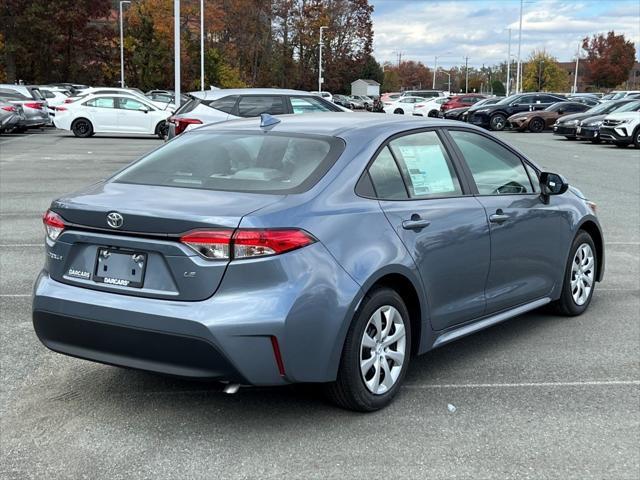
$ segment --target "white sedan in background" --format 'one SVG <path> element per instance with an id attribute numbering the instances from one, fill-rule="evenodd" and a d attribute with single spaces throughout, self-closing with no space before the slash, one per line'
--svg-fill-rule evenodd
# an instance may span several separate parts
<path id="1" fill-rule="evenodd" d="M 413 115 L 420 116 L 424 116 L 428 117 L 437 118 L 440 111 L 441 105 L 450 99 L 447 97 L 436 97 L 434 98 L 426 99 L 422 99 L 422 102 L 416 103 L 414 106 Z"/>
<path id="2" fill-rule="evenodd" d="M 174 112 L 176 108 L 174 103 L 169 103 L 162 101 L 156 101 L 147 97 L 144 93 L 137 89 L 122 88 L 114 87 L 90 87 L 79 92 L 77 96 L 69 97 L 66 101 L 66 103 L 72 103 L 81 99 L 85 98 L 89 95 L 116 95 L 121 94 L 137 98 L 141 101 L 149 102 L 158 108 L 166 110 L 170 113 Z"/>
<path id="3" fill-rule="evenodd" d="M 170 113 L 163 109 L 159 108 L 150 101 L 145 101 L 138 98 L 122 94 L 107 94 L 103 95 L 89 95 L 74 102 L 57 107 L 54 123 L 57 128 L 73 132 L 76 137 L 89 137 L 97 133 L 145 134 L 154 135 L 164 139 L 167 125 L 166 120 Z"/>
<path id="4" fill-rule="evenodd" d="M 383 111 L 386 113 L 395 114 L 412 115 L 414 111 L 415 105 L 426 101 L 426 99 L 422 97 L 412 96 L 405 96 L 407 97 L 402 97 L 393 101 L 383 102 Z"/>

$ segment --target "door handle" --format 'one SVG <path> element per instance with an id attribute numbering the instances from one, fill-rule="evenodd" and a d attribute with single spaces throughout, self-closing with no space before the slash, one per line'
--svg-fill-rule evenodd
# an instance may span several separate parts
<path id="1" fill-rule="evenodd" d="M 508 215 L 503 213 L 502 209 L 498 209 L 495 214 L 489 215 L 489 219 L 491 223 L 501 224 L 508 220 L 511 217 Z"/>
<path id="2" fill-rule="evenodd" d="M 404 220 L 402 223 L 402 228 L 406 230 L 417 230 L 428 227 L 431 222 L 427 220 L 421 218 L 417 215 L 412 215 L 411 220 Z"/>

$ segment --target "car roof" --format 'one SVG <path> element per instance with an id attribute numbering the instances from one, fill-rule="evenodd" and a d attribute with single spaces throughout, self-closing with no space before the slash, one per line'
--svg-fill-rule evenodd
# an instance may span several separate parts
<path id="1" fill-rule="evenodd" d="M 226 89 L 210 90 L 189 92 L 189 95 L 202 99 L 209 100 L 216 99 L 232 95 L 289 95 L 318 96 L 307 91 L 303 91 L 290 89 L 262 88 L 238 88 L 236 89 Z"/>
<path id="2" fill-rule="evenodd" d="M 317 134 L 344 138 L 365 133 L 377 134 L 382 130 L 391 135 L 413 129 L 432 127 L 454 126 L 477 130 L 479 128 L 473 126 L 454 121 L 424 117 L 393 115 L 378 113 L 351 113 L 328 112 L 324 113 L 279 115 L 276 117 L 280 122 L 271 127 L 267 127 L 270 131 L 286 133 L 309 134 Z M 207 125 L 197 128 L 192 131 L 260 131 L 260 116 L 246 119 L 230 120 L 225 122 Z"/>

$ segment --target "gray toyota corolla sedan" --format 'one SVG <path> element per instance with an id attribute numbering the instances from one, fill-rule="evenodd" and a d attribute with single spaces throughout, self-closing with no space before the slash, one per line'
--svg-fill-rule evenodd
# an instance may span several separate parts
<path id="1" fill-rule="evenodd" d="M 593 204 L 558 174 L 542 171 L 534 162 L 483 130 L 457 122 L 382 115 L 328 114 L 255 118 L 202 127 L 177 137 L 104 181 L 53 202 L 43 218 L 46 231 L 46 265 L 36 281 L 32 319 L 41 342 L 54 351 L 99 362 L 178 376 L 222 380 L 231 392 L 240 385 L 280 385 L 297 382 L 322 383 L 332 400 L 346 408 L 370 412 L 388 404 L 398 391 L 413 356 L 549 303 L 565 316 L 584 313 L 604 272 L 604 242 Z"/>

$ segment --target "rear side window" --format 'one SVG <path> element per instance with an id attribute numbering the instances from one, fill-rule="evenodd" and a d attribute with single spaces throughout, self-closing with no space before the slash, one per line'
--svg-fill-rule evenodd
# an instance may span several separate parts
<path id="1" fill-rule="evenodd" d="M 200 102 L 210 107 L 214 108 L 225 113 L 230 114 L 232 113 L 237 102 L 238 96 L 228 96 L 219 99 L 208 101 L 204 100 Z"/>
<path id="2" fill-rule="evenodd" d="M 283 114 L 286 113 L 283 97 L 279 96 L 244 96 L 240 98 L 238 106 L 238 115 L 241 117 L 255 117 L 259 116 L 263 113 L 267 113 L 273 115 Z"/>
<path id="3" fill-rule="evenodd" d="M 174 115 L 178 115 L 188 113 L 192 111 L 200 104 L 200 100 L 192 97 L 186 102 L 181 105 L 176 111 Z"/>
<path id="4" fill-rule="evenodd" d="M 294 114 L 298 114 L 311 113 L 335 111 L 338 110 L 333 108 L 329 105 L 318 98 L 310 97 L 290 97 L 291 106 Z"/>
<path id="5" fill-rule="evenodd" d="M 115 108 L 115 99 L 112 97 L 105 97 L 101 98 L 95 98 L 84 103 L 85 106 L 101 108 Z"/>
<path id="6" fill-rule="evenodd" d="M 114 182 L 214 190 L 271 193 L 298 193 L 312 187 L 329 169 L 344 149 L 344 141 L 334 137 L 255 132 L 241 132 L 205 131 L 180 136 L 140 160 L 114 177 Z"/>
<path id="7" fill-rule="evenodd" d="M 529 177 L 519 157 L 492 139 L 476 133 L 467 131 L 451 130 L 450 134 L 461 151 L 472 174 L 480 195 L 524 194 L 533 192 Z"/>
<path id="8" fill-rule="evenodd" d="M 410 198 L 422 198 L 463 195 L 460 184 L 447 153 L 436 132 L 429 131 L 403 136 L 390 142 L 390 147 L 405 177 Z"/>
<path id="9" fill-rule="evenodd" d="M 387 146 L 378 155 L 369 168 L 369 175 L 375 191 L 376 197 L 381 199 L 396 200 L 408 199 L 407 192 L 402 177 L 395 161 Z"/>

